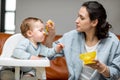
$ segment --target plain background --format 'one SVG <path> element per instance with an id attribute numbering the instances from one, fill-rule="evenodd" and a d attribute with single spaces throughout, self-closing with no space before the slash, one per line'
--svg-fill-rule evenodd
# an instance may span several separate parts
<path id="1" fill-rule="evenodd" d="M 23 19 L 29 17 L 37 17 L 43 20 L 45 24 L 45 22 L 49 19 L 52 19 L 55 23 L 56 30 L 56 34 L 61 35 L 73 29 L 75 29 L 76 25 L 75 27 L 75 19 L 77 18 L 78 12 L 80 8 L 82 3 L 86 1 L 89 1 L 87 0 L 17 0 L 16 9 L 16 23 L 15 21 L 16 27 L 16 31 L 15 31 L 16 33 L 20 32 L 20 27 L 19 29 L 21 22 L 22 24 Z M 111 29 L 114 33 L 119 34 L 120 34 L 120 8 L 119 10 L 120 6 L 120 0 L 95 0 L 97 1 L 101 3 L 102 3 L 106 10 L 108 16 L 107 20 L 111 25 L 112 23 L 113 28 Z"/>

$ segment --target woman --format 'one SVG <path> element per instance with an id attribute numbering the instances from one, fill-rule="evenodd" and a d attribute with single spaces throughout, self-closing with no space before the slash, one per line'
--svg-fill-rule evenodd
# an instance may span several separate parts
<path id="1" fill-rule="evenodd" d="M 118 79 L 120 75 L 120 54 L 120 50 L 118 49 L 119 45 L 119 40 L 116 36 L 116 35 L 109 31 L 109 30 L 111 26 L 106 20 L 107 16 L 106 12 L 104 8 L 101 4 L 96 1 L 90 1 L 83 3 L 78 13 L 78 16 L 75 22 L 76 22 L 76 29 L 64 34 L 63 37 L 53 44 L 55 47 L 57 43 L 62 43 L 66 46 L 65 47 L 61 53 L 65 56 L 69 72 L 69 80 L 118 80 Z M 86 65 L 83 65 L 83 63 L 79 58 L 79 56 L 81 53 L 90 52 L 92 51 L 96 51 L 97 53 L 97 59 L 94 60 L 95 63 Z M 46 45 L 52 44 L 48 36 L 48 44 Z"/>

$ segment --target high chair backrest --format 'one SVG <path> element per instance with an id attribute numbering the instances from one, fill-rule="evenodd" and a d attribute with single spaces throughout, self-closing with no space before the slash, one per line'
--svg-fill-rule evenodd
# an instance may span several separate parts
<path id="1" fill-rule="evenodd" d="M 3 48 L 1 57 L 11 57 L 12 54 L 15 47 L 18 43 L 20 41 L 25 38 L 20 34 L 22 33 L 17 33 L 15 34 L 14 34 L 11 36 L 6 40 L 4 45 Z"/>

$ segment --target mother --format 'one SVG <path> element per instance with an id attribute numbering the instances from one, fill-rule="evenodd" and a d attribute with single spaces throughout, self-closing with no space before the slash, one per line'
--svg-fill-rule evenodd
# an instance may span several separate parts
<path id="1" fill-rule="evenodd" d="M 65 56 L 69 72 L 69 80 L 118 80 L 118 79 L 120 76 L 120 50 L 117 48 L 120 48 L 119 44 L 120 46 L 119 40 L 114 33 L 110 32 L 109 30 L 111 26 L 106 20 L 107 16 L 106 12 L 104 8 L 101 4 L 96 1 L 90 1 L 83 3 L 78 13 L 78 16 L 75 22 L 76 22 L 76 30 L 73 30 L 64 34 L 63 37 L 56 42 L 54 42 L 53 46 L 56 46 L 57 43 L 63 43 L 65 46 L 64 50 L 60 53 L 63 54 Z M 83 63 L 79 58 L 79 54 L 87 52 L 91 52 L 92 51 L 96 51 L 97 53 L 97 59 L 93 61 L 95 61 L 95 63 L 87 65 L 83 65 Z M 48 45 L 52 43 L 48 40 Z"/>

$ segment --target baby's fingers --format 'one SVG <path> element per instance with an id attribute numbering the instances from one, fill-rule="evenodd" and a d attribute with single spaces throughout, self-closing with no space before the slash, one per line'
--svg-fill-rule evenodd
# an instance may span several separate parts
<path id="1" fill-rule="evenodd" d="M 60 43 L 57 45 L 61 48 L 64 48 L 64 45 L 61 43 Z"/>

